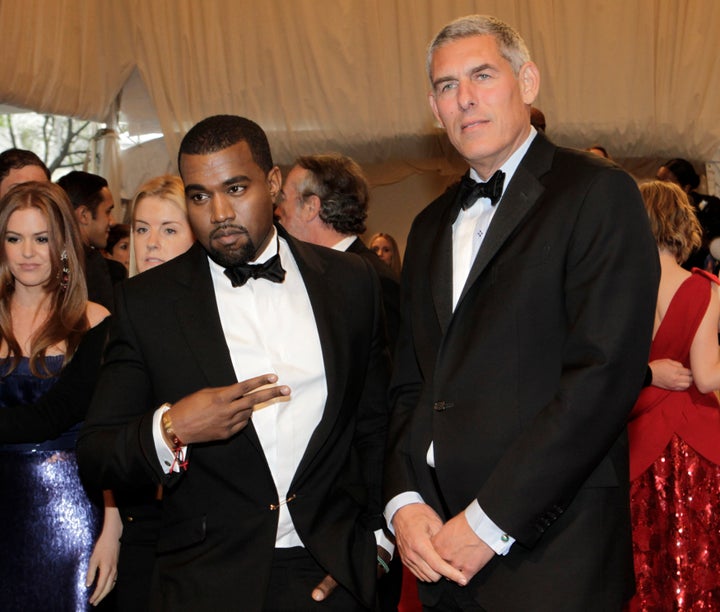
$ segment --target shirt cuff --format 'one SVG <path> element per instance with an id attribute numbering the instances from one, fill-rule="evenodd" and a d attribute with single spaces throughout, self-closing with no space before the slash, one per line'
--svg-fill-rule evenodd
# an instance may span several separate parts
<path id="1" fill-rule="evenodd" d="M 376 544 L 386 550 L 390 555 L 391 560 L 394 555 L 395 546 L 393 542 L 387 537 L 382 529 L 374 530 L 374 535 L 376 540 Z"/>
<path id="2" fill-rule="evenodd" d="M 425 503 L 419 493 L 412 491 L 408 491 L 397 495 L 389 501 L 385 508 L 384 515 L 388 529 L 395 536 L 395 532 L 392 523 L 393 516 L 401 507 L 415 503 Z"/>
<path id="3" fill-rule="evenodd" d="M 180 467 L 176 459 L 173 449 L 169 448 L 164 438 L 161 420 L 163 415 L 170 407 L 162 406 L 156 410 L 153 416 L 152 430 L 154 443 L 157 456 L 162 470 L 167 474 L 174 472 L 180 472 Z M 186 456 L 187 450 L 187 446 L 182 447 L 183 456 Z"/>
<path id="4" fill-rule="evenodd" d="M 515 540 L 496 525 L 481 508 L 477 500 L 474 500 L 465 510 L 465 517 L 472 529 L 478 537 L 499 555 L 507 555 L 511 547 Z"/>

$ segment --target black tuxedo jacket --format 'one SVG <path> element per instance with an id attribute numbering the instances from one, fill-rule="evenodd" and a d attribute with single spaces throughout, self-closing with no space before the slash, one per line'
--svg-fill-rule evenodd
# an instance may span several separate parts
<path id="1" fill-rule="evenodd" d="M 371 265 L 379 277 L 382 291 L 382 298 L 385 314 L 389 347 L 394 348 L 399 331 L 400 321 L 400 284 L 393 272 L 383 261 L 357 237 L 354 242 L 347 248 L 347 252 L 356 254 L 366 259 Z"/>
<path id="2" fill-rule="evenodd" d="M 84 245 L 86 279 L 88 291 L 88 300 L 104 305 L 112 314 L 114 311 L 113 288 L 113 282 L 109 265 L 106 258 L 102 255 L 100 251 L 92 247 Z"/>
<path id="3" fill-rule="evenodd" d="M 201 388 L 227 385 L 237 381 L 222 331 L 205 251 L 198 243 L 183 256 L 127 281 L 118 289 L 117 312 L 95 396 L 77 448 L 82 472 L 88 480 L 104 488 L 120 489 L 148 482 L 164 483 L 162 530 L 159 538 L 151 609 L 224 609 L 261 610 L 266 591 L 276 535 L 278 498 L 271 474 L 252 423 L 230 440 L 191 445 L 187 472 L 166 476 L 161 469 L 154 447 L 151 424 L 153 411 L 164 402 L 173 402 Z M 316 320 L 321 343 L 328 388 L 327 403 L 289 490 L 295 497 L 288 507 L 299 535 L 313 559 L 368 607 L 373 605 L 376 570 L 376 547 L 372 532 L 382 525 L 380 492 L 383 454 L 387 430 L 388 358 L 383 336 L 379 284 L 369 265 L 353 256 L 295 241 L 279 230 L 289 243 L 305 283 Z"/>
<path id="4" fill-rule="evenodd" d="M 618 167 L 579 152 L 558 148 L 538 133 L 507 188 L 471 270 L 456 310 L 452 312 L 452 269 L 451 230 L 457 187 L 451 188 L 417 216 L 410 233 L 403 274 L 403 320 L 391 390 L 393 409 L 385 484 L 385 501 L 404 491 L 415 490 L 445 518 L 459 514 L 474 498 L 500 528 L 518 540 L 506 557 L 497 556 L 469 583 L 478 601 L 489 610 L 618 610 L 633 584 L 628 499 L 628 462 L 625 424 L 646 372 L 659 274 L 657 251 L 639 193 L 632 179 Z M 425 461 L 430 441 L 434 441 L 435 475 Z M 430 602 L 437 587 L 421 585 L 423 596 Z"/>

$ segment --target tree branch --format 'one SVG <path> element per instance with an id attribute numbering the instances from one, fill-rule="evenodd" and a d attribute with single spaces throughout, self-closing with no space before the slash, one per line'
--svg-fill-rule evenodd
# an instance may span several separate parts
<path id="1" fill-rule="evenodd" d="M 17 141 L 12 120 L 12 114 L 7 114 L 8 129 L 10 134 L 13 149 L 14 148 L 18 148 Z"/>

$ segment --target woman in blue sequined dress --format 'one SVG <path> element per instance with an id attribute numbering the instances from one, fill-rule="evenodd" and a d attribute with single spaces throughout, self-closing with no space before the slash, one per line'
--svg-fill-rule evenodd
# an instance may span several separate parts
<path id="1" fill-rule="evenodd" d="M 112 559 L 101 559 L 96 585 L 85 587 L 89 559 L 99 524 L 100 510 L 90 501 L 78 477 L 74 448 L 76 429 L 66 427 L 80 420 L 96 370 L 109 311 L 100 305 L 88 302 L 82 266 L 82 249 L 71 206 L 62 189 L 50 183 L 29 183 L 16 186 L 0 202 L 0 437 L 0 587 L 0 609 L 5 610 L 88 610 L 88 600 L 96 589 L 106 590 L 113 578 Z M 53 388 L 63 366 L 70 363 L 75 352 L 80 356 L 70 381 Z M 38 403 L 26 412 L 14 406 Z M 77 367 L 88 367 L 88 375 L 83 386 L 84 372 Z"/>

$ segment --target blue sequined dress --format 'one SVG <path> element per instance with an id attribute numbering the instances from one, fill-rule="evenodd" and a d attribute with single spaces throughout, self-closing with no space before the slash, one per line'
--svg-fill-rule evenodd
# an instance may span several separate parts
<path id="1" fill-rule="evenodd" d="M 90 501 L 79 479 L 75 450 L 77 426 L 53 440 L 37 444 L 0 444 L 0 609 L 4 612 L 51 611 L 72 612 L 91 609 L 87 602 L 92 590 L 85 587 L 85 578 L 90 555 L 101 524 L 101 509 Z M 53 386 L 57 377 L 39 378 L 31 373 L 28 359 L 23 358 L 18 367 L 0 380 L 0 409 L 16 405 L 33 403 Z M 62 364 L 63 356 L 46 357 L 47 368 L 57 376 Z"/>

